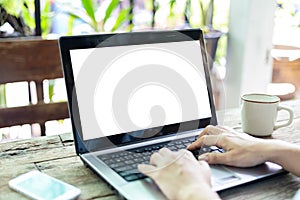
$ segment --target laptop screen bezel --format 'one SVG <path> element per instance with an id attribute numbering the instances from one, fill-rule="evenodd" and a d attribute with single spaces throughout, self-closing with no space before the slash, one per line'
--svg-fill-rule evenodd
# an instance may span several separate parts
<path id="1" fill-rule="evenodd" d="M 196 123 L 199 128 L 203 128 L 209 124 L 216 125 L 217 121 L 210 78 L 206 53 L 203 36 L 203 32 L 199 29 L 188 29 L 190 30 L 168 31 L 159 31 L 139 32 L 108 34 L 83 35 L 77 36 L 64 36 L 59 38 L 59 43 L 62 65 L 66 86 L 68 100 L 69 112 L 71 120 L 76 152 L 78 154 L 83 154 L 89 152 L 110 148 L 112 143 L 115 146 L 119 146 L 127 144 L 141 142 L 171 135 L 178 133 L 178 127 L 186 127 L 185 129 L 181 129 L 181 131 L 189 131 Z M 136 131 L 134 132 L 139 132 L 143 131 L 143 134 L 147 134 L 152 135 L 152 132 L 158 132 L 155 136 L 147 139 L 137 138 L 130 136 L 126 133 L 110 136 L 103 138 L 98 138 L 90 140 L 83 140 L 81 124 L 79 113 L 78 103 L 71 59 L 70 50 L 80 49 L 97 48 L 100 43 L 106 47 L 115 46 L 137 45 L 142 44 L 149 44 L 173 42 L 187 41 L 187 38 L 200 42 L 202 56 L 208 94 L 211 111 L 211 117 L 209 118 L 192 120 L 192 121 L 178 123 Z M 117 38 L 112 44 L 112 42 L 105 44 L 102 43 L 113 36 Z M 178 37 L 178 34 L 173 33 L 179 33 L 184 35 L 186 37 Z M 125 141 L 124 139 L 125 134 L 127 139 Z"/>

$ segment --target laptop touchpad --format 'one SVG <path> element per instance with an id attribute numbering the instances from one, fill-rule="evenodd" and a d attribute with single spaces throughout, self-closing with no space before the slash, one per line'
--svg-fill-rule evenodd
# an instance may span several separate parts
<path id="1" fill-rule="evenodd" d="M 212 185 L 218 185 L 227 183 L 238 180 L 241 178 L 238 176 L 233 172 L 227 168 L 221 165 L 210 165 L 212 176 Z"/>

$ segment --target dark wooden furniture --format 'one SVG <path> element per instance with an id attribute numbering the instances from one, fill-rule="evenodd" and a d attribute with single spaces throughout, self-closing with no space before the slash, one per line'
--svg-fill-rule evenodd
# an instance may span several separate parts
<path id="1" fill-rule="evenodd" d="M 30 105 L 10 108 L 0 108 L 0 128 L 7 127 L 17 125 L 38 123 L 41 127 L 41 135 L 45 135 L 45 122 L 51 120 L 64 119 L 69 117 L 67 104 L 66 102 L 48 103 L 44 103 L 43 85 L 43 81 L 52 79 L 61 78 L 63 77 L 60 60 L 58 44 L 58 40 L 45 40 L 38 38 L 31 39 L 25 38 L 27 39 L 6 39 L 0 40 L 0 84 L 12 83 L 14 82 L 27 81 L 29 86 L 29 82 L 34 81 L 36 85 L 36 91 L 31 91 L 28 93 L 36 92 L 38 102 L 35 104 L 32 103 L 31 98 L 29 98 Z M 16 94 L 16 98 L 18 98 L 18 94 Z M 27 87 L 31 90 L 33 88 Z"/>
<path id="2" fill-rule="evenodd" d="M 75 148 L 73 144 L 73 138 L 71 133 L 66 134 L 34 138 L 33 139 L 4 143 L 0 145 L 0 199 L 26 199 L 24 196 L 8 188 L 8 181 L 17 176 L 32 170 L 38 170 L 71 184 L 81 189 L 82 193 L 80 199 L 116 200 L 120 199 L 109 186 L 100 178 L 93 173 L 90 169 L 85 167 L 80 159 L 75 153 Z M 288 173 L 268 178 L 255 182 L 240 186 L 220 192 L 219 194 L 223 200 L 227 199 L 236 200 L 244 199 L 267 200 L 273 200 L 292 199 L 298 188 L 300 188 L 300 178 Z M 274 132 L 272 137 L 290 142 L 295 143 L 300 145 L 300 100 L 296 100 L 285 103 L 293 108 L 295 115 L 295 121 L 291 126 L 279 129 Z M 217 112 L 219 124 L 230 126 L 238 130 L 240 125 L 240 109 L 232 109 L 228 110 Z M 279 121 L 285 121 L 289 118 L 285 112 L 280 112 L 279 117 Z"/>

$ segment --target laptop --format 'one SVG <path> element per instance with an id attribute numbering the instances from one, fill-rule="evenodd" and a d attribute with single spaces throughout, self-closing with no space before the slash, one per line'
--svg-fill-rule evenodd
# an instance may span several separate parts
<path id="1" fill-rule="evenodd" d="M 217 121 L 202 30 L 197 29 L 192 30 L 140 32 L 109 34 L 103 34 L 61 37 L 59 41 L 60 51 L 68 98 L 69 109 L 77 154 L 87 166 L 114 188 L 121 195 L 127 199 L 162 199 L 166 198 L 151 179 L 138 172 L 137 165 L 141 163 L 149 163 L 149 159 L 152 153 L 163 147 L 176 151 L 187 147 L 208 124 L 217 125 Z M 283 172 L 282 167 L 268 162 L 257 167 L 247 168 L 237 168 L 220 165 L 211 165 L 213 190 L 219 191 Z M 222 153 L 223 150 L 215 147 L 204 147 L 199 150 L 214 151 Z"/>

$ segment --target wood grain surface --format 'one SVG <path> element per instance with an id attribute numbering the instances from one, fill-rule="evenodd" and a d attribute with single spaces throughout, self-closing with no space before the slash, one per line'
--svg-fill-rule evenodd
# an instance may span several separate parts
<path id="1" fill-rule="evenodd" d="M 73 185 L 81 189 L 82 193 L 79 199 L 89 199 L 110 200 L 121 199 L 111 187 L 89 169 L 84 166 L 79 157 L 76 156 L 71 133 L 67 133 L 61 135 L 40 137 L 31 139 L 0 144 L 0 199 L 28 199 L 24 196 L 11 190 L 8 186 L 8 181 L 13 178 L 19 175 L 35 169 Z M 237 200 L 244 199 L 248 200 L 257 199 L 267 199 L 274 200 L 292 199 L 298 188 L 300 188 L 300 178 L 288 173 L 275 176 L 259 181 L 247 184 L 226 190 L 219 193 L 222 199 L 230 199 Z M 293 108 L 295 115 L 295 119 L 292 125 L 276 130 L 271 137 L 294 143 L 300 144 L 300 100 L 295 100 L 284 103 Z M 235 127 L 236 131 L 240 129 L 240 109 L 231 109 L 218 112 L 219 118 L 223 117 L 223 124 L 231 127 Z M 284 113 L 279 113 L 279 121 L 285 121 L 288 116 Z M 299 163 L 294 164 L 299 165 Z"/>

